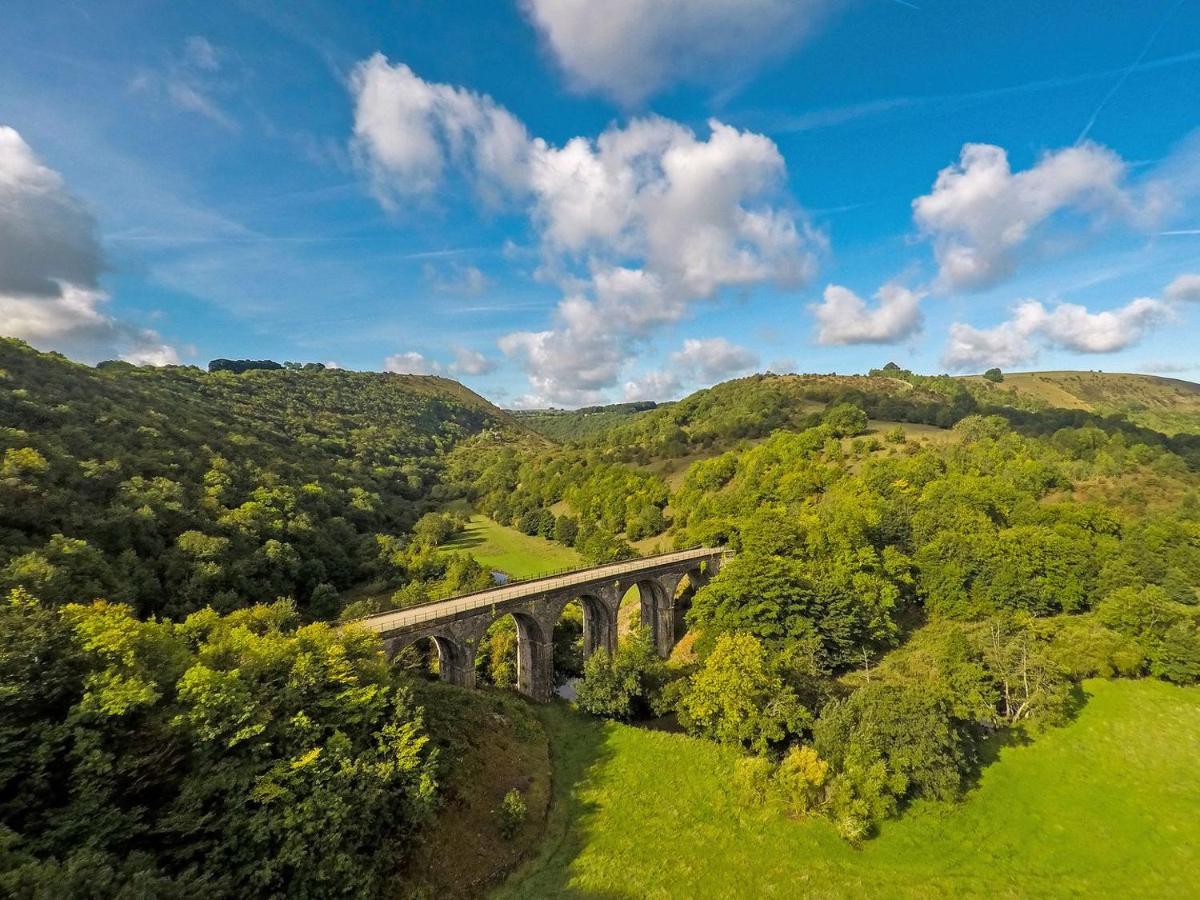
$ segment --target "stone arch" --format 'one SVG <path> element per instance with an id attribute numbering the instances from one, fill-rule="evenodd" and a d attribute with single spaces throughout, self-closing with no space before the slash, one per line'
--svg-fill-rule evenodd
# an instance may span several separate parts
<path id="1" fill-rule="evenodd" d="M 596 594 L 585 593 L 571 599 L 580 602 L 583 612 L 583 652 L 585 660 L 598 650 L 603 649 L 610 653 L 615 650 L 617 626 L 616 611 Z"/>
<path id="2" fill-rule="evenodd" d="M 674 629 L 671 616 L 671 588 L 664 584 L 662 578 L 643 578 L 631 583 L 628 587 L 637 587 L 639 595 L 641 623 L 642 627 L 649 629 L 651 642 L 659 656 L 664 658 L 669 655 L 674 645 Z M 672 579 L 680 576 L 665 576 Z"/>
<path id="3" fill-rule="evenodd" d="M 438 655 L 440 679 L 464 687 L 473 688 L 475 684 L 474 656 L 469 647 L 449 633 L 439 631 L 430 633 L 420 633 L 392 642 L 389 651 L 389 661 L 395 658 L 402 649 L 424 639 L 429 639 L 433 643 Z"/>

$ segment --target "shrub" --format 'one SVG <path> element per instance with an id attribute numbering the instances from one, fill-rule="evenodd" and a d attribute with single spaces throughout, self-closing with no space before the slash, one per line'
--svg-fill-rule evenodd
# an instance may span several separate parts
<path id="1" fill-rule="evenodd" d="M 577 687 L 577 704 L 591 714 L 627 721 L 645 715 L 650 711 L 651 695 L 663 665 L 657 657 L 651 644 L 648 629 L 640 628 L 625 639 L 612 655 L 602 648 L 594 653 L 585 663 L 583 677 Z"/>
<path id="2" fill-rule="evenodd" d="M 512 840 L 520 831 L 527 817 L 528 811 L 526 802 L 522 793 L 514 788 L 506 793 L 499 809 L 499 826 L 502 836 L 507 840 Z"/>
<path id="3" fill-rule="evenodd" d="M 868 418 L 865 412 L 859 407 L 849 403 L 839 403 L 827 410 L 823 418 L 836 437 L 849 437 L 863 433 L 868 425 Z"/>
<path id="4" fill-rule="evenodd" d="M 774 795 L 773 775 L 776 768 L 769 759 L 760 755 L 751 755 L 739 759 L 735 765 L 732 785 L 735 796 L 740 804 L 746 807 L 759 807 L 766 806 Z"/>
<path id="5" fill-rule="evenodd" d="M 846 700 L 829 703 L 814 727 L 814 749 L 839 772 L 830 789 L 833 818 L 842 832 L 853 840 L 870 830 L 873 823 L 891 814 L 900 802 L 919 796 L 940 799 L 954 798 L 961 792 L 964 777 L 975 764 L 975 745 L 969 725 L 955 718 L 949 701 L 918 684 L 893 684 L 874 682 L 859 689 Z"/>
<path id="6" fill-rule="evenodd" d="M 829 772 L 829 765 L 812 747 L 801 745 L 792 748 L 783 758 L 775 774 L 775 785 L 780 799 L 788 813 L 795 816 L 805 815 L 817 809 L 821 804 Z"/>

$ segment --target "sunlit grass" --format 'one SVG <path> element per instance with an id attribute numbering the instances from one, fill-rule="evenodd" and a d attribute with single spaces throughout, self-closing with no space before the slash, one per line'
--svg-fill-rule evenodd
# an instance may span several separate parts
<path id="1" fill-rule="evenodd" d="M 498 524 L 485 516 L 477 514 L 472 516 L 465 530 L 443 545 L 441 549 L 470 553 L 483 567 L 504 572 L 513 578 L 527 578 L 563 569 L 581 567 L 585 564 L 581 556 L 572 548 L 538 537 L 526 535 L 516 529 Z"/>
<path id="2" fill-rule="evenodd" d="M 705 897 L 988 896 L 1195 897 L 1200 869 L 1200 779 L 1200 689 L 1174 687 L 1153 681 L 1087 682 L 1088 701 L 1076 720 L 1022 745 L 1004 746 L 965 801 L 958 804 L 917 804 L 860 849 L 849 847 L 823 821 L 795 822 L 773 815 L 741 811 L 728 790 L 735 754 L 712 744 L 682 736 L 590 721 L 559 706 L 542 714 L 555 746 L 557 803 L 542 854 L 500 892 L 501 896 Z"/>

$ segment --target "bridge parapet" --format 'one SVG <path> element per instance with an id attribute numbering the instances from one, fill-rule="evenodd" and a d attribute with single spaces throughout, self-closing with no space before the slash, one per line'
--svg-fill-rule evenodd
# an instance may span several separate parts
<path id="1" fill-rule="evenodd" d="M 579 599 L 584 609 L 584 651 L 587 656 L 599 649 L 615 650 L 618 606 L 630 586 L 639 585 L 643 624 L 650 628 L 657 653 L 667 657 L 683 632 L 683 609 L 675 603 L 675 591 L 685 574 L 696 588 L 719 570 L 722 561 L 732 555 L 723 548 L 700 547 L 517 582 L 435 602 L 367 617 L 355 623 L 381 634 L 391 654 L 422 638 L 431 638 L 438 648 L 442 678 L 468 687 L 475 684 L 474 662 L 479 643 L 492 623 L 505 615 L 512 615 L 518 626 L 518 689 L 538 700 L 548 700 L 553 691 L 552 639 L 554 626 L 568 602 Z"/>

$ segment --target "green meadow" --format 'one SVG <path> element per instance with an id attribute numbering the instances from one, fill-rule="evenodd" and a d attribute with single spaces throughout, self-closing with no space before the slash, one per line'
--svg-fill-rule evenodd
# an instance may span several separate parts
<path id="1" fill-rule="evenodd" d="M 1085 681 L 1086 702 L 1072 722 L 1029 739 L 990 747 L 991 761 L 968 796 L 958 804 L 917 803 L 859 848 L 846 844 L 822 821 L 793 821 L 774 813 L 740 809 L 729 789 L 736 753 L 703 740 L 587 719 L 561 703 L 540 711 L 553 745 L 556 795 L 542 851 L 496 893 L 505 898 L 564 896 L 619 898 L 710 897 L 1171 897 L 1200 896 L 1200 689 L 1174 687 L 1159 681 Z"/>
<path id="2" fill-rule="evenodd" d="M 498 524 L 486 516 L 476 514 L 471 516 L 469 523 L 464 530 L 442 545 L 443 550 L 468 553 L 486 568 L 501 571 L 516 579 L 528 578 L 564 569 L 581 567 L 586 564 L 574 549 L 540 537 L 527 535 L 514 528 Z"/>

